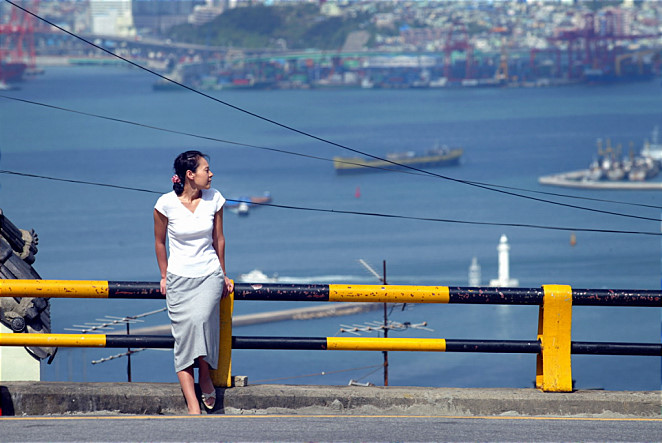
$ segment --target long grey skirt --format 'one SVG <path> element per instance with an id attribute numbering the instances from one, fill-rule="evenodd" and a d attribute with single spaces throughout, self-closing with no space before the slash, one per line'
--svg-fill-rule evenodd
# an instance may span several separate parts
<path id="1" fill-rule="evenodd" d="M 220 301 L 224 285 L 224 276 L 220 266 L 217 271 L 207 276 L 196 278 L 189 278 L 167 273 L 166 284 L 166 297 L 168 312 L 171 322 L 173 336 L 175 340 L 174 349 L 174 365 L 177 372 L 185 369 L 194 364 L 194 360 L 202 356 L 212 369 L 216 369 L 219 355 L 220 309 Z"/>

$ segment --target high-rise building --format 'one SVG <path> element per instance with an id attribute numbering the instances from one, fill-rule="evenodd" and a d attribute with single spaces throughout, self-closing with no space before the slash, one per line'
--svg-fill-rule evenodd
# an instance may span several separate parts
<path id="1" fill-rule="evenodd" d="M 132 7 L 134 22 L 139 34 L 144 35 L 152 34 L 159 35 L 164 33 L 172 27 L 180 24 L 187 23 L 188 18 L 196 6 L 205 5 L 207 1 L 203 0 L 133 0 Z"/>
<path id="2" fill-rule="evenodd" d="M 96 35 L 125 37 L 136 35 L 136 30 L 133 22 L 132 7 L 132 0 L 90 0 L 90 19 L 92 33 Z"/>

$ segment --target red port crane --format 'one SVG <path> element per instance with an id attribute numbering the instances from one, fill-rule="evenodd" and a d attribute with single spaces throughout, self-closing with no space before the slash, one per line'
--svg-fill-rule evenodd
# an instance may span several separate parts
<path id="1" fill-rule="evenodd" d="M 466 57 L 464 78 L 467 79 L 473 78 L 472 70 L 473 60 L 473 47 L 469 40 L 468 33 L 465 25 L 458 20 L 453 20 L 447 32 L 443 49 L 444 53 L 444 76 L 450 81 L 455 79 L 452 72 L 452 53 L 455 51 L 463 51 Z"/>
<path id="2" fill-rule="evenodd" d="M 26 69 L 34 69 L 36 65 L 35 47 L 34 40 L 34 30 L 36 18 L 20 9 L 12 5 L 4 5 L 11 10 L 6 16 L 7 20 L 0 23 L 0 82 L 13 82 L 20 81 Z M 21 7 L 34 12 L 38 11 L 39 0 L 26 0 Z"/>
<path id="3" fill-rule="evenodd" d="M 561 72 L 560 61 L 560 44 L 566 46 L 567 74 L 568 79 L 578 78 L 584 75 L 583 67 L 602 70 L 606 72 L 612 71 L 624 49 L 622 46 L 614 44 L 618 41 L 658 37 L 655 35 L 635 35 L 625 34 L 618 30 L 616 24 L 616 17 L 612 11 L 606 11 L 597 21 L 594 12 L 584 13 L 582 27 L 574 30 L 561 31 L 557 36 L 549 38 L 555 45 L 551 50 L 556 53 L 556 71 L 557 75 Z M 531 66 L 535 71 L 535 54 L 542 51 L 533 49 L 531 53 Z M 596 32 L 596 24 L 600 29 Z"/>

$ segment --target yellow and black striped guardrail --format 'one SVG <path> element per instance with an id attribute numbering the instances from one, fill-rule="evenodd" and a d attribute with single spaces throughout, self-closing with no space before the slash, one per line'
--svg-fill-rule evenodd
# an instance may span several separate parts
<path id="1" fill-rule="evenodd" d="M 442 286 L 374 285 L 320 284 L 299 285 L 291 284 L 258 284 L 236 283 L 234 295 L 235 300 L 269 301 L 367 302 L 403 303 L 442 303 L 540 305 L 544 304 L 545 288 L 454 287 Z M 0 297 L 88 298 L 129 299 L 163 299 L 158 282 L 138 282 L 75 280 L 0 280 Z M 623 306 L 662 307 L 662 290 L 571 289 L 572 304 L 576 306 Z"/>
<path id="2" fill-rule="evenodd" d="M 216 386 L 230 386 L 231 349 L 278 349 L 467 352 L 537 353 L 536 386 L 543 391 L 558 392 L 572 392 L 571 354 L 635 355 L 662 356 L 662 344 L 653 343 L 600 343 L 571 341 L 572 305 L 662 307 L 662 291 L 643 290 L 574 289 L 566 285 L 545 285 L 540 288 L 515 288 L 373 285 L 294 285 L 272 284 L 236 284 L 234 293 L 221 301 L 221 345 L 218 369 L 212 376 Z M 514 341 L 396 338 L 333 337 L 319 338 L 283 337 L 232 337 L 232 322 L 233 300 L 313 301 L 340 302 L 497 304 L 539 305 L 538 335 L 536 341 Z M 157 282 L 142 282 L 36 280 L 0 280 L 0 297 L 94 298 L 163 299 Z M 0 334 L 0 346 L 125 347 L 173 347 L 173 337 L 57 334 Z"/>
<path id="3" fill-rule="evenodd" d="M 489 353 L 540 353 L 542 349 L 540 341 L 512 340 L 476 340 L 352 337 L 282 337 L 232 336 L 232 349 L 297 350 L 380 351 L 460 352 Z M 173 348 L 175 339 L 171 336 L 151 335 L 60 334 L 24 334 L 0 333 L 0 346 L 86 347 L 123 348 Z M 620 343 L 580 342 L 571 342 L 571 354 L 662 356 L 662 344 Z"/>

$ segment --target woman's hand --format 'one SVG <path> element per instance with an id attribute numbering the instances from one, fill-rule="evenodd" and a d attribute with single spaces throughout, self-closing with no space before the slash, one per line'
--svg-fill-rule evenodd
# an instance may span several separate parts
<path id="1" fill-rule="evenodd" d="M 224 298 L 234 291 L 234 284 L 232 280 L 228 277 L 224 276 L 225 283 L 222 295 L 222 298 Z"/>
<path id="2" fill-rule="evenodd" d="M 162 214 L 155 209 L 153 210 L 154 223 L 155 251 L 160 274 L 162 276 L 160 282 L 160 290 L 162 295 L 166 296 L 166 284 L 167 266 L 168 262 L 166 248 L 166 239 L 168 219 Z"/>

